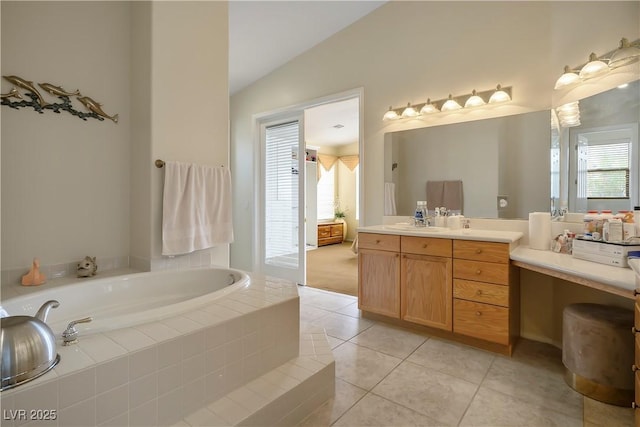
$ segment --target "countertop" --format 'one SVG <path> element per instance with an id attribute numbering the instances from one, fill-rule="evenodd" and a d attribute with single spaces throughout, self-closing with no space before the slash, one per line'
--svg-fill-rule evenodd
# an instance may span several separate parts
<path id="1" fill-rule="evenodd" d="M 635 274 L 632 269 L 612 266 L 593 262 L 576 258 L 568 254 L 562 254 L 549 251 L 532 249 L 526 246 L 519 246 L 512 251 L 510 256 L 512 260 L 555 271 L 566 275 L 573 276 L 600 283 L 623 291 L 622 293 L 614 292 L 627 297 L 633 296 L 632 292 L 635 288 Z"/>
<path id="2" fill-rule="evenodd" d="M 426 237 L 471 240 L 510 243 L 515 243 L 523 237 L 523 233 L 514 231 L 501 231 L 477 229 L 453 229 L 437 227 L 415 227 L 408 224 L 392 224 L 388 225 L 377 225 L 357 228 L 358 232 L 368 233 L 389 234 Z"/>

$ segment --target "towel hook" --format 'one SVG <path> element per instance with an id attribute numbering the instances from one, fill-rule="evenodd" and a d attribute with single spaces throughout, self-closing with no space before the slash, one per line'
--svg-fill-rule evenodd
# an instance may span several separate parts
<path id="1" fill-rule="evenodd" d="M 155 165 L 157 168 L 161 168 L 164 167 L 165 163 L 163 160 L 158 159 L 156 160 L 155 161 Z"/>

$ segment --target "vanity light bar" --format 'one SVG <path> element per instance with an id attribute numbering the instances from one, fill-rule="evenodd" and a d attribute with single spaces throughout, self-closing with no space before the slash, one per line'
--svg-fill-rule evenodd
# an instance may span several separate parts
<path id="1" fill-rule="evenodd" d="M 390 107 L 388 111 L 384 113 L 383 120 L 385 121 L 424 116 L 437 113 L 453 111 L 466 109 L 466 110 L 478 108 L 483 106 L 511 101 L 512 97 L 512 87 L 503 87 L 498 84 L 495 89 L 480 91 L 473 90 L 470 94 L 456 96 L 450 95 L 446 98 L 433 101 L 429 99 L 425 102 L 414 104 L 408 103 L 407 106 L 398 108 Z"/>
<path id="2" fill-rule="evenodd" d="M 567 65 L 564 69 L 564 73 L 557 79 L 554 89 L 557 90 L 572 86 L 586 80 L 603 75 L 616 68 L 631 64 L 640 60 L 640 38 L 630 43 L 627 38 L 622 38 L 617 49 L 608 52 L 598 57 L 594 52 L 590 54 L 588 62 L 580 66 L 573 69 Z"/>

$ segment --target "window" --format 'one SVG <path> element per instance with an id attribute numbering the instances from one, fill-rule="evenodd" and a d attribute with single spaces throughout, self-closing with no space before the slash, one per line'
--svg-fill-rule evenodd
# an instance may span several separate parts
<path id="1" fill-rule="evenodd" d="M 587 169 L 587 198 L 592 199 L 629 199 L 630 158 L 631 142 L 627 139 L 622 140 L 608 141 L 606 143 L 596 144 L 589 144 L 588 148 Z"/>
<path id="2" fill-rule="evenodd" d="M 325 170 L 321 163 L 317 166 L 322 169 L 320 178 L 318 182 L 317 191 L 317 214 L 318 220 L 334 220 L 335 189 L 335 172 L 336 168 L 335 163 L 329 170 Z"/>

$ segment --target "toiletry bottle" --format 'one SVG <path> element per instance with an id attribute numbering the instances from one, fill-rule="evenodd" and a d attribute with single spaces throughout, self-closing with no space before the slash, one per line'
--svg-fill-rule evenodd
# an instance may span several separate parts
<path id="1" fill-rule="evenodd" d="M 414 216 L 414 220 L 415 226 L 420 227 L 425 227 L 427 224 L 427 210 L 426 201 L 417 201 L 417 204 Z"/>

